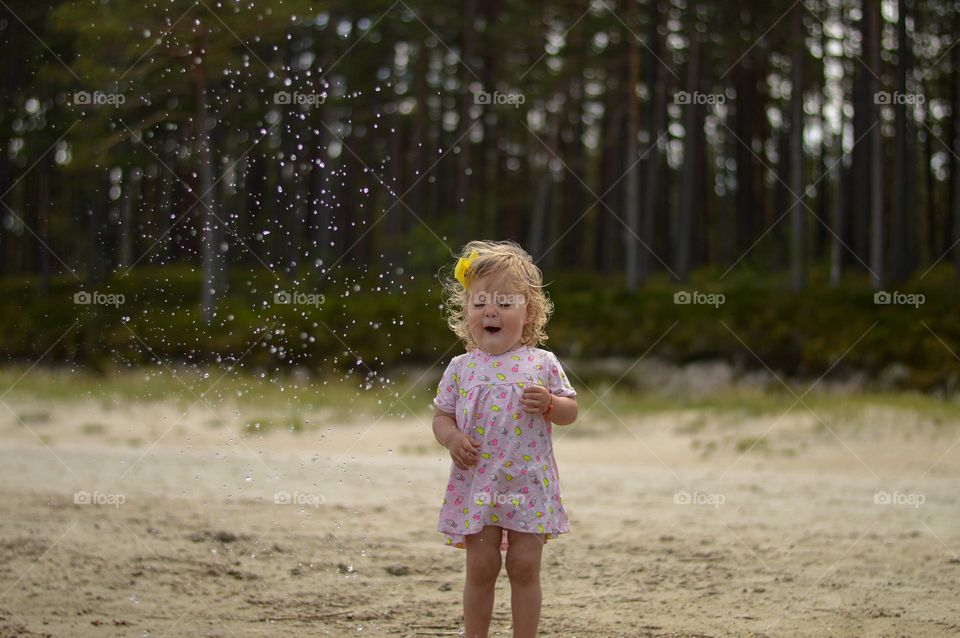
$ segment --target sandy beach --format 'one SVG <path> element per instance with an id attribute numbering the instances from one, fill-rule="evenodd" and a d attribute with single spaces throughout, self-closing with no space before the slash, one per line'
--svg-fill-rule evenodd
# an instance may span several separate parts
<path id="1" fill-rule="evenodd" d="M 40 401 L 10 393 L 0 416 L 0 636 L 456 636 L 460 627 L 464 552 L 444 546 L 435 526 L 450 457 L 432 438 L 429 417 L 335 423 L 318 413 L 304 432 L 245 433 L 235 406 L 180 408 L 173 402 L 103 404 L 92 401 Z M 879 409 L 839 424 L 799 408 L 784 416 L 715 417 L 693 409 L 624 418 L 588 413 L 570 429 L 557 428 L 555 446 L 572 530 L 544 548 L 542 633 L 543 637 L 940 636 L 960 634 L 960 422 L 934 422 L 892 409 Z M 510 636 L 509 582 L 504 571 L 499 580 L 491 636 Z"/>

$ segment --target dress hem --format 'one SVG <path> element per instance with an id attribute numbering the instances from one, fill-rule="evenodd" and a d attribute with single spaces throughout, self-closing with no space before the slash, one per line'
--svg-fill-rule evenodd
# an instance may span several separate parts
<path id="1" fill-rule="evenodd" d="M 500 550 L 505 551 L 508 547 L 508 531 L 523 533 L 539 534 L 536 532 L 529 532 L 529 531 L 492 523 L 487 523 L 475 532 L 468 534 L 453 534 L 441 529 L 436 530 L 444 536 L 443 543 L 445 546 L 458 549 L 466 549 L 465 540 L 462 540 L 454 542 L 454 537 L 463 538 L 480 532 L 488 525 L 499 527 L 502 529 L 502 536 Z M 569 525 L 564 528 L 554 529 L 548 532 L 544 532 L 544 545 L 550 540 L 559 538 L 562 535 L 570 532 Z"/>

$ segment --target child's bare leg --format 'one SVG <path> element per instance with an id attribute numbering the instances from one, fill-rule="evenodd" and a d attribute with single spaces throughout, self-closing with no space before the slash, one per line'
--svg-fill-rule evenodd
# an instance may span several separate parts
<path id="1" fill-rule="evenodd" d="M 513 638 L 535 638 L 539 622 L 542 602 L 540 579 L 540 572 L 542 549 L 545 542 L 543 534 L 522 533 L 511 530 L 508 533 L 508 546 L 506 560 L 506 567 L 511 585 L 511 598 L 513 625 Z"/>
<path id="2" fill-rule="evenodd" d="M 465 634 L 466 638 L 487 638 L 492 615 L 494 600 L 494 589 L 502 564 L 501 551 L 502 527 L 487 525 L 479 533 L 464 535 L 467 554 L 466 580 L 463 595 Z"/>

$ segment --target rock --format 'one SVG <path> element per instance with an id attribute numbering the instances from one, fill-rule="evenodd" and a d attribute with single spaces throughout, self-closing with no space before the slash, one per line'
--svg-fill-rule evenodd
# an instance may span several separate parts
<path id="1" fill-rule="evenodd" d="M 237 535 L 230 532 L 221 530 L 216 533 L 214 537 L 217 541 L 224 543 L 230 543 L 236 541 L 238 537 Z"/>
<path id="2" fill-rule="evenodd" d="M 386 568 L 386 571 L 390 574 L 394 576 L 404 576 L 409 575 L 410 571 L 409 567 L 402 565 L 394 565 Z"/>
<path id="3" fill-rule="evenodd" d="M 877 379 L 877 384 L 881 389 L 888 390 L 896 390 L 902 388 L 904 384 L 908 381 L 912 373 L 911 369 L 907 366 L 899 362 L 895 362 L 888 365 L 881 370 Z"/>

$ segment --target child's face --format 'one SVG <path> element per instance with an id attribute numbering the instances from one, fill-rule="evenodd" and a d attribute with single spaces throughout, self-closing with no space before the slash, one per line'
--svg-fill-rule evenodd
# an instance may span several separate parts
<path id="1" fill-rule="evenodd" d="M 520 344 L 524 325 L 529 324 L 527 300 L 525 295 L 519 291 L 506 273 L 495 273 L 473 281 L 468 291 L 466 317 L 471 336 L 480 349 L 492 355 L 498 355 L 513 349 Z"/>

